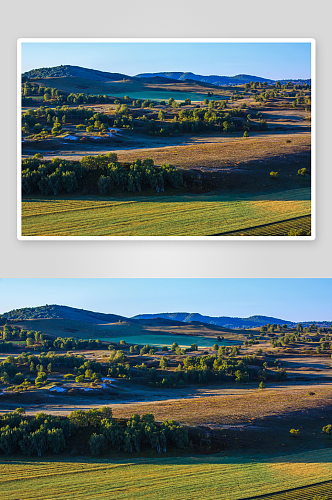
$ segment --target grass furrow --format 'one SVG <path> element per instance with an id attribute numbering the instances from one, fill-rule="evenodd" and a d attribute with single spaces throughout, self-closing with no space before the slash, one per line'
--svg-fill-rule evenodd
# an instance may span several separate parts
<path id="1" fill-rule="evenodd" d="M 81 498 L 88 500 L 99 498 L 126 500 L 134 498 L 141 498 L 145 500 L 159 500 L 167 497 L 173 500 L 181 500 L 185 498 L 200 500 L 203 495 L 206 500 L 240 500 L 256 496 L 269 495 L 265 500 L 279 500 L 294 499 L 299 497 L 286 495 L 284 490 L 302 487 L 301 498 L 306 499 L 311 492 L 322 494 L 323 488 L 316 483 L 332 479 L 332 449 L 327 449 L 276 457 L 226 456 L 198 456 L 147 458 L 136 458 L 131 460 L 118 462 L 105 459 L 92 459 L 84 461 L 77 459 L 56 459 L 50 462 L 41 460 L 9 460 L 3 464 L 0 479 L 0 497 L 5 500 L 31 500 L 57 500 L 63 498 L 70 500 Z M 279 495 L 271 494 L 280 491 Z"/>
<path id="2" fill-rule="evenodd" d="M 239 230 L 244 227 L 262 225 L 311 214 L 310 188 L 304 188 L 270 195 L 236 198 L 230 196 L 210 195 L 134 198 L 121 201 L 112 199 L 108 201 L 84 200 L 77 199 L 49 201 L 31 200 L 22 203 L 22 235 L 27 236 L 203 236 Z"/>

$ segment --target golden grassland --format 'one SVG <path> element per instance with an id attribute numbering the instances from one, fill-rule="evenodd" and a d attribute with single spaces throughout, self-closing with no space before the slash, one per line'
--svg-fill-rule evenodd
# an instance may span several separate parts
<path id="1" fill-rule="evenodd" d="M 172 146 L 167 146 L 167 141 L 165 141 L 165 146 L 159 148 L 134 150 L 123 150 L 117 152 L 118 158 L 120 162 L 134 162 L 138 157 L 142 159 L 148 158 L 152 158 L 157 166 L 167 162 L 177 167 L 190 169 L 205 166 L 211 168 L 233 167 L 251 161 L 260 161 L 262 163 L 270 159 L 276 159 L 281 163 L 289 154 L 298 154 L 311 151 L 311 142 L 310 133 L 309 133 L 281 135 L 266 135 L 262 137 L 251 137 L 247 138 L 229 137 L 226 139 L 222 137 L 208 138 L 201 136 L 195 144 Z M 287 139 L 292 142 L 286 142 Z M 300 163 L 298 168 L 301 168 Z"/>
<path id="2" fill-rule="evenodd" d="M 114 417 L 131 417 L 135 412 L 141 415 L 152 411 L 155 416 L 156 421 L 163 421 L 167 419 L 174 419 L 185 425 L 196 426 L 209 424 L 220 427 L 227 425 L 246 423 L 255 424 L 255 420 L 267 417 L 283 415 L 294 412 L 300 412 L 304 418 L 311 409 L 324 408 L 332 404 L 332 394 L 330 388 L 316 387 L 313 395 L 309 395 L 308 388 L 299 388 L 291 387 L 284 389 L 271 389 L 248 391 L 242 393 L 230 395 L 225 393 L 219 396 L 200 397 L 198 393 L 195 398 L 171 400 L 112 405 Z"/>
<path id="3" fill-rule="evenodd" d="M 310 188 L 302 188 L 266 195 L 247 196 L 215 195 L 194 195 L 171 197 L 165 196 L 143 197 L 135 197 L 124 199 L 58 199 L 32 199 L 22 202 L 22 236 L 203 236 L 241 229 L 311 214 Z"/>
<path id="4" fill-rule="evenodd" d="M 309 485 L 332 478 L 332 449 L 327 449 L 281 456 L 255 456 L 190 456 L 170 458 L 144 458 L 118 461 L 101 459 L 57 459 L 51 460 L 39 459 L 3 459 L 0 470 L 0 495 L 3 500 L 51 500 L 84 498 L 85 500 L 110 499 L 120 500 L 138 498 L 153 500 L 170 498 L 177 500 L 189 498 L 195 500 L 221 500 L 237 500 Z"/>

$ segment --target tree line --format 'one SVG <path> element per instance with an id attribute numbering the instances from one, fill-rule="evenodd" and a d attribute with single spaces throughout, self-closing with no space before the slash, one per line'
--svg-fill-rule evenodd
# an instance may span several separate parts
<path id="1" fill-rule="evenodd" d="M 86 411 L 77 410 L 72 412 L 66 417 L 59 417 L 44 413 L 38 413 L 34 416 L 26 416 L 23 408 L 18 408 L 13 412 L 5 414 L 0 417 L 0 451 L 8 456 L 18 452 L 28 456 L 33 455 L 41 456 L 47 452 L 57 454 L 68 450 L 71 443 L 71 438 L 78 435 L 82 446 L 89 447 L 91 455 L 99 455 L 105 451 L 141 452 L 142 446 L 154 449 L 159 453 L 166 452 L 169 445 L 184 449 L 188 444 L 188 431 L 176 422 L 169 420 L 157 425 L 153 414 L 149 413 L 142 416 L 135 414 L 130 419 L 112 419 L 112 411 L 110 407 L 97 408 Z"/>
<path id="2" fill-rule="evenodd" d="M 162 165 L 158 169 L 154 167 L 154 163 L 152 159 L 147 159 L 143 160 L 137 159 L 129 168 L 129 170 L 124 169 L 119 163 L 112 163 L 107 166 L 106 175 L 101 175 L 98 181 L 98 186 L 100 194 L 105 195 L 109 193 L 114 189 L 120 189 L 132 192 L 145 190 L 144 188 L 149 187 L 153 189 L 157 192 L 164 191 L 166 185 L 176 188 L 180 188 L 183 184 L 183 180 L 182 173 L 177 169 L 167 164 Z"/>
<path id="3" fill-rule="evenodd" d="M 104 173 L 99 176 L 97 183 L 100 194 L 105 195 L 116 189 L 125 190 L 130 192 L 141 191 L 148 188 L 163 192 L 167 186 L 176 188 L 180 188 L 183 184 L 182 173 L 177 169 L 167 164 L 155 168 L 153 159 L 137 160 L 127 167 L 119 164 L 115 153 L 109 153 L 105 155 L 87 156 L 76 162 L 55 158 L 50 161 L 42 161 L 42 155 L 38 154 L 31 158 L 22 160 L 22 194 L 31 194 L 38 191 L 46 196 L 50 194 L 57 195 L 63 191 L 71 193 L 77 190 L 79 186 L 79 182 L 88 171 L 99 170 Z"/>

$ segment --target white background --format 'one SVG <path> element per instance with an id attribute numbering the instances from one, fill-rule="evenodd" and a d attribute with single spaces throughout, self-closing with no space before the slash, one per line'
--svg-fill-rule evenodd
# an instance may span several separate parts
<path id="1" fill-rule="evenodd" d="M 1 3 L 2 18 L 1 41 L 1 114 L 0 127 L 1 149 L 0 184 L 0 218 L 1 224 L 0 257 L 0 277 L 7 277 L 192 277 L 332 277 L 331 245 L 332 241 L 331 223 L 332 205 L 331 195 L 332 177 L 331 150 L 332 136 L 330 95 L 332 91 L 331 48 L 331 2 L 323 0 L 310 1 L 304 0 L 237 0 L 233 1 L 159 0 L 88 0 L 8 0 Z M 100 38 L 123 37 L 220 37 L 273 37 L 316 38 L 317 117 L 316 164 L 317 174 L 317 213 L 315 241 L 80 241 L 17 241 L 16 233 L 16 40 L 29 37 Z"/>

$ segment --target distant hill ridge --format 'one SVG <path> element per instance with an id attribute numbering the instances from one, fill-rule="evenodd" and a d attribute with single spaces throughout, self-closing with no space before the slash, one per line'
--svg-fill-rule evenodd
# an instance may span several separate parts
<path id="1" fill-rule="evenodd" d="M 145 320 L 152 322 L 155 320 L 155 325 L 166 325 L 170 322 L 175 324 L 195 322 L 196 323 L 219 326 L 234 329 L 253 328 L 262 326 L 268 323 L 273 324 L 286 324 L 291 327 L 299 323 L 278 318 L 266 316 L 258 315 L 251 316 L 247 318 L 229 317 L 225 316 L 217 317 L 208 316 L 197 313 L 178 312 L 172 313 L 142 314 L 129 318 L 119 315 L 102 313 L 60 305 L 53 304 L 35 307 L 23 308 L 12 310 L 1 315 L 8 320 L 49 319 L 65 319 L 95 324 L 110 323 L 115 323 L 119 321 L 123 321 L 131 323 L 141 323 Z M 313 323 L 319 326 L 330 326 L 332 321 L 319 321 L 301 322 L 303 326 L 308 326 Z"/>
<path id="2" fill-rule="evenodd" d="M 120 73 L 115 73 L 69 65 L 61 65 L 61 66 L 42 68 L 38 68 L 25 72 L 22 76 L 32 79 L 59 78 L 62 77 L 74 77 L 97 81 L 101 81 L 105 82 L 110 81 L 129 80 L 133 81 L 144 80 L 148 83 L 164 83 L 182 81 L 196 81 L 218 86 L 225 85 L 235 85 L 248 83 L 252 81 L 257 82 L 265 82 L 272 84 L 278 81 L 256 76 L 243 74 L 231 76 L 207 75 L 209 76 L 195 74 L 191 72 L 168 72 L 146 73 L 141 73 L 135 76 L 130 76 Z M 282 83 L 286 83 L 289 81 L 300 84 L 306 83 L 311 84 L 311 79 L 301 80 L 287 79 L 289 80 L 278 80 Z"/>
<path id="3" fill-rule="evenodd" d="M 288 81 L 300 84 L 306 83 L 311 84 L 311 79 L 291 79 L 273 80 L 252 75 L 240 74 L 234 76 L 204 75 L 200 75 L 189 72 L 160 72 L 158 73 L 143 73 L 136 75 L 136 77 L 143 78 L 160 77 L 164 77 L 181 81 L 186 80 L 191 80 L 203 82 L 220 86 L 234 84 L 232 85 L 245 84 L 251 82 L 266 82 L 269 84 L 273 84 L 278 81 L 283 84 L 288 82 Z"/>
<path id="4" fill-rule="evenodd" d="M 253 328 L 263 326 L 268 323 L 273 324 L 285 324 L 290 327 L 296 326 L 295 325 L 300 322 L 304 326 L 308 326 L 313 323 L 319 326 L 325 326 L 330 325 L 331 321 L 326 321 L 294 322 L 278 318 L 259 315 L 256 315 L 245 318 L 229 317 L 225 316 L 217 317 L 205 316 L 198 313 L 193 313 L 179 312 L 177 313 L 168 313 L 146 314 L 137 315 L 132 318 L 138 320 L 160 318 L 176 320 L 187 323 L 196 321 L 202 323 L 210 324 L 220 326 L 227 328 Z"/>
<path id="5" fill-rule="evenodd" d="M 251 75 L 246 75 L 242 74 L 233 76 L 205 75 L 201 75 L 195 74 L 191 72 L 161 72 L 157 73 L 142 73 L 135 76 L 141 78 L 162 77 L 180 81 L 191 80 L 203 82 L 220 86 L 225 85 L 233 84 L 235 85 L 248 83 L 252 81 L 259 82 L 266 82 L 270 84 L 274 83 L 276 81 L 268 79 Z"/>
<path id="6" fill-rule="evenodd" d="M 220 326 L 228 328 L 247 328 L 258 327 L 268 324 L 266 323 L 286 324 L 293 327 L 296 323 L 277 318 L 257 315 L 246 318 L 226 317 L 228 316 L 217 317 L 205 316 L 198 313 L 192 313 L 180 312 L 178 313 L 169 313 L 147 314 L 143 314 L 134 316 L 133 319 L 139 320 L 146 319 L 152 319 L 159 318 L 170 319 L 187 323 L 192 322 L 197 322 Z"/>

